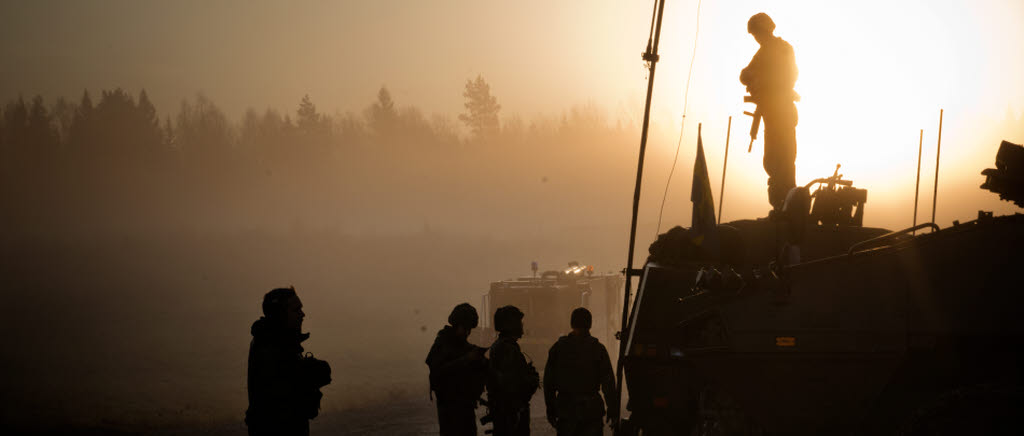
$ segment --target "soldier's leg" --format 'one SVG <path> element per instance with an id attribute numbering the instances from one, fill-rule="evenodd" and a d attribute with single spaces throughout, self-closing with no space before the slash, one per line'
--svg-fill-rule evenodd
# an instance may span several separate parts
<path id="1" fill-rule="evenodd" d="M 445 436 L 454 435 L 453 430 L 454 430 L 453 415 L 450 411 L 450 407 L 439 404 L 437 406 L 439 430 L 439 436 Z"/>
<path id="2" fill-rule="evenodd" d="M 530 436 L 530 409 L 528 405 L 521 410 L 519 416 L 519 422 L 517 435 L 521 436 Z"/>
<path id="3" fill-rule="evenodd" d="M 780 210 L 790 189 L 796 186 L 795 177 L 796 139 L 795 134 L 796 118 L 795 107 L 791 105 L 767 111 L 764 115 L 765 130 L 764 135 L 764 145 L 765 151 L 763 165 L 769 177 L 768 182 L 769 201 L 775 210 Z"/>
<path id="4" fill-rule="evenodd" d="M 529 412 L 527 408 L 524 418 L 524 413 L 513 408 L 500 408 L 496 410 L 492 408 L 493 422 L 493 436 L 529 436 Z"/>
<path id="5" fill-rule="evenodd" d="M 560 421 L 557 431 L 557 436 L 603 436 L 603 418 L 578 419 L 578 417 L 573 417 L 564 421 Z"/>
<path id="6" fill-rule="evenodd" d="M 603 436 L 603 417 L 599 417 L 595 419 L 590 419 L 582 423 L 580 431 L 578 434 L 582 436 Z"/>
<path id="7" fill-rule="evenodd" d="M 458 409 L 456 419 L 457 426 L 456 427 L 457 435 L 462 436 L 477 436 L 476 415 L 472 406 L 465 406 Z"/>
<path id="8" fill-rule="evenodd" d="M 768 176 L 767 187 L 768 199 L 774 210 L 781 210 L 785 199 L 786 194 L 791 188 L 795 186 L 795 176 L 789 176 L 795 173 L 795 167 L 791 162 L 788 166 L 793 168 L 787 168 L 786 162 L 786 156 L 777 149 L 779 148 L 778 139 L 769 133 L 770 130 L 766 129 L 765 134 L 765 149 L 763 161 L 764 168 Z"/>
<path id="9" fill-rule="evenodd" d="M 560 414 L 557 430 L 557 436 L 572 436 L 577 434 L 577 422 L 575 419 L 575 417 L 570 414 Z"/>
<path id="10" fill-rule="evenodd" d="M 439 427 L 441 436 L 476 436 L 477 433 L 475 412 L 471 406 L 466 406 L 438 405 L 438 411 Z"/>
<path id="11" fill-rule="evenodd" d="M 493 429 L 492 436 L 510 436 L 514 434 L 512 431 L 513 423 L 509 413 L 508 413 L 502 409 L 494 408 L 491 409 L 492 419 L 492 427 Z"/>

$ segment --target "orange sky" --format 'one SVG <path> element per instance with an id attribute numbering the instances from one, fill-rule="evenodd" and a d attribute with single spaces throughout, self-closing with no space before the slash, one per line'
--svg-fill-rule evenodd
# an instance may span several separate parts
<path id="1" fill-rule="evenodd" d="M 574 104 L 594 103 L 605 108 L 611 118 L 639 120 L 647 76 L 639 57 L 647 38 L 651 3 L 618 1 L 558 2 L 531 0 L 511 2 L 386 0 L 373 2 L 145 2 L 123 1 L 71 2 L 9 2 L 0 7 L 0 53 L 5 65 L 0 74 L 0 97 L 41 94 L 49 98 L 120 86 L 134 92 L 145 87 L 161 111 L 174 112 L 181 98 L 202 91 L 234 117 L 248 107 L 292 109 L 306 92 L 326 112 L 358 111 L 371 102 L 379 85 L 388 85 L 398 102 L 453 116 L 461 110 L 461 89 L 466 79 L 482 73 L 508 114 L 557 113 Z M 926 129 L 921 203 L 929 206 L 939 108 L 946 108 L 938 222 L 969 218 L 975 209 L 1013 210 L 992 198 L 942 197 L 942 192 L 976 192 L 980 169 L 991 164 L 999 137 L 1024 143 L 1024 132 L 999 126 L 1007 112 L 1019 118 L 1024 100 L 1024 3 L 1016 0 L 955 2 L 870 0 L 857 2 L 785 1 L 704 1 L 683 146 L 672 193 L 688 192 L 693 145 L 696 122 L 703 122 L 713 185 L 719 182 L 726 118 L 735 116 L 725 215 L 727 220 L 764 212 L 760 155 L 742 153 L 749 118 L 744 117 L 738 73 L 757 47 L 744 28 L 747 17 L 764 10 L 778 22 L 777 34 L 793 44 L 801 71 L 798 182 L 830 174 L 836 162 L 855 183 L 870 190 L 868 224 L 898 227 L 908 223 L 919 129 Z M 667 1 L 655 99 L 648 184 L 663 186 L 679 132 L 686 72 L 693 45 L 697 1 Z M 671 220 L 688 221 L 689 205 L 677 199 L 665 209 Z"/>

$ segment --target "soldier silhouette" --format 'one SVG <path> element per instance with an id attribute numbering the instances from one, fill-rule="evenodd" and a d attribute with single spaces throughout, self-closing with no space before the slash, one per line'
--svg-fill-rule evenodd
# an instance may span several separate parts
<path id="1" fill-rule="evenodd" d="M 477 431 L 474 411 L 485 386 L 487 371 L 487 359 L 483 356 L 487 349 L 469 343 L 467 339 L 471 330 L 478 325 L 478 315 L 476 309 L 468 303 L 461 303 L 454 308 L 448 318 L 448 325 L 439 331 L 426 359 L 426 363 L 430 369 L 430 389 L 436 396 L 440 436 L 459 436 L 476 435 Z"/>
<path id="2" fill-rule="evenodd" d="M 577 308 L 571 313 L 570 322 L 572 330 L 569 334 L 560 338 L 550 349 L 544 376 L 544 391 L 548 422 L 556 428 L 558 436 L 599 436 L 603 434 L 602 421 L 607 406 L 608 423 L 614 424 L 618 420 L 619 404 L 615 394 L 614 375 L 607 350 L 590 332 L 593 317 L 586 308 Z M 604 395 L 604 402 L 599 394 L 599 389 Z"/>
<path id="3" fill-rule="evenodd" d="M 539 376 L 532 364 L 527 361 L 518 344 L 518 340 L 524 333 L 523 319 L 524 315 L 516 306 L 504 306 L 496 310 L 494 317 L 495 329 L 500 333 L 490 349 L 490 360 L 487 386 L 489 407 L 493 421 L 493 436 L 528 436 L 530 432 L 530 413 L 529 402 L 539 385 Z"/>
<path id="4" fill-rule="evenodd" d="M 798 71 L 792 46 L 782 39 L 773 35 L 775 24 L 766 13 L 758 13 L 748 20 L 748 31 L 761 46 L 741 73 L 740 80 L 747 88 L 753 102 L 757 103 L 757 112 L 764 119 L 764 150 L 763 165 L 768 177 L 768 199 L 774 210 L 781 210 L 787 194 L 795 185 L 796 136 L 795 130 L 799 117 L 794 102 L 800 99 L 793 89 L 798 75 Z M 752 130 L 752 136 L 757 133 Z"/>
<path id="5" fill-rule="evenodd" d="M 309 338 L 309 333 L 300 333 L 304 315 L 302 303 L 293 288 L 277 288 L 265 294 L 262 305 L 264 315 L 251 326 L 252 338 L 249 352 L 247 381 L 249 404 L 245 420 L 250 436 L 309 435 L 309 420 L 317 416 L 322 395 L 319 389 L 330 383 L 330 368 L 327 362 L 303 355 L 301 343 Z"/>

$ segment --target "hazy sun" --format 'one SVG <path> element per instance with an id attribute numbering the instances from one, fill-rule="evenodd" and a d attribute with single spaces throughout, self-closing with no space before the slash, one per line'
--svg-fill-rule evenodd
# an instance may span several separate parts
<path id="1" fill-rule="evenodd" d="M 799 104 L 797 184 L 832 174 L 837 164 L 843 164 L 840 172 L 871 191 L 869 202 L 876 208 L 903 208 L 912 203 L 920 130 L 923 134 L 921 193 L 930 201 L 938 137 L 940 109 L 944 109 L 941 181 L 966 180 L 973 185 L 978 172 L 993 159 L 999 136 L 990 129 L 1009 108 L 1008 87 L 1019 93 L 1020 86 L 1003 71 L 1020 69 L 1024 56 L 1007 56 L 1006 42 L 1024 37 L 1012 24 L 1021 7 L 992 1 L 935 4 L 924 0 L 894 2 L 869 0 L 855 3 L 810 1 L 744 2 L 726 5 L 706 1 L 702 5 L 700 34 L 688 106 L 687 130 L 696 134 L 696 122 L 704 122 L 704 137 L 710 168 L 720 168 L 727 116 L 733 116 L 728 182 L 736 189 L 763 186 L 765 176 L 759 167 L 763 143 L 759 137 L 752 154 L 745 154 L 750 118 L 740 114 L 754 106 L 742 103 L 743 90 L 737 75 L 757 49 L 757 44 L 745 31 L 746 20 L 755 12 L 767 12 L 777 24 L 776 34 L 793 45 L 800 74 L 795 88 L 802 97 Z M 669 109 L 677 127 L 683 110 L 684 86 L 693 43 L 696 0 L 666 9 L 666 47 L 664 70 L 658 70 L 661 104 Z M 684 134 L 684 148 L 693 146 L 689 135 Z"/>

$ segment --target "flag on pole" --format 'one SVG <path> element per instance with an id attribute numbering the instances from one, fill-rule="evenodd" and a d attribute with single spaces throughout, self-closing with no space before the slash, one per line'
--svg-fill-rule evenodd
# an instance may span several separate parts
<path id="1" fill-rule="evenodd" d="M 693 207 L 690 233 L 693 243 L 712 258 L 717 259 L 719 255 L 719 243 L 712 192 L 702 142 L 700 124 L 698 128 L 697 151 L 693 173 L 691 196 Z"/>

